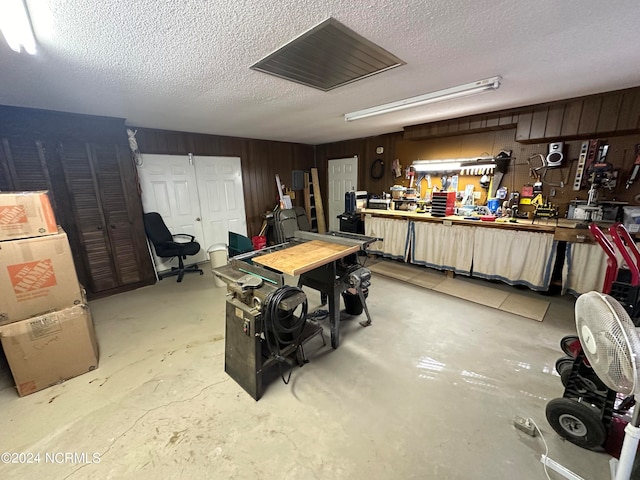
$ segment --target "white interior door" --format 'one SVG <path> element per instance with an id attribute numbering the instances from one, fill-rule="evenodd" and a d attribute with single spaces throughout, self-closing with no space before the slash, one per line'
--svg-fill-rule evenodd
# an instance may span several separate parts
<path id="1" fill-rule="evenodd" d="M 142 166 L 137 166 L 142 190 L 142 204 L 145 212 L 156 211 L 161 214 L 170 231 L 175 234 L 182 233 L 193 235 L 202 248 L 198 255 L 189 258 L 191 262 L 203 262 L 208 260 L 207 249 L 214 244 L 228 244 L 228 232 L 232 231 L 246 236 L 247 232 L 240 157 L 192 157 L 191 161 L 187 155 L 150 155 L 144 154 Z M 171 267 L 171 263 L 157 258 L 154 253 L 156 268 L 160 272 Z"/>
<path id="2" fill-rule="evenodd" d="M 200 210 L 202 214 L 202 225 L 207 248 L 216 243 L 228 244 L 228 231 L 247 236 L 246 216 L 245 212 L 241 166 L 241 159 L 237 157 L 194 157 L 194 162 L 200 201 Z"/>
<path id="3" fill-rule="evenodd" d="M 328 194 L 329 230 L 339 231 L 339 221 L 337 217 L 345 211 L 345 193 L 352 190 L 357 190 L 358 164 L 358 156 L 340 159 L 333 159 L 328 161 Z"/>
<path id="4" fill-rule="evenodd" d="M 189 160 L 189 156 L 163 155 L 150 155 L 144 154 L 142 165 L 138 169 L 142 192 L 142 204 L 145 212 L 159 212 L 172 234 L 182 233 L 193 235 L 202 248 L 198 254 L 188 259 L 188 263 L 207 261 L 208 257 L 206 251 L 207 245 L 204 240 L 197 183 L 195 171 Z M 153 254 L 157 271 L 163 271 L 169 269 L 173 263 L 168 259 L 159 259 Z"/>

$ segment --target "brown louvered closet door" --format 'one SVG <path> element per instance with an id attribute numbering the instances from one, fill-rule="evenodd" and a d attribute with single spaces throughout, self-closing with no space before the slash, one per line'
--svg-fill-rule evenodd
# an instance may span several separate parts
<path id="1" fill-rule="evenodd" d="M 47 165 L 45 151 L 41 141 L 10 137 L 0 139 L 0 190 L 11 191 L 23 191 L 48 190 L 51 201 L 55 203 Z"/>
<path id="2" fill-rule="evenodd" d="M 115 269 L 98 187 L 98 179 L 94 171 L 91 159 L 92 150 L 90 145 L 82 143 L 67 143 L 59 145 L 59 153 L 73 210 L 81 248 L 89 271 L 89 289 L 94 292 L 98 292 L 114 288 L 119 285 Z"/>
<path id="3" fill-rule="evenodd" d="M 67 233 L 79 281 L 86 288 L 89 299 L 115 294 L 155 283 L 156 279 L 144 229 L 142 206 L 136 171 L 127 141 L 124 119 L 91 116 L 0 106 L 0 191 L 21 191 L 48 190 L 58 223 Z"/>
<path id="4" fill-rule="evenodd" d="M 98 191 L 110 243 L 112 256 L 119 284 L 127 284 L 141 281 L 138 255 L 138 251 L 135 247 L 136 241 L 133 229 L 133 221 L 124 183 L 125 174 L 121 167 L 127 159 L 128 152 L 116 145 L 91 145 L 91 161 L 98 183 Z"/>

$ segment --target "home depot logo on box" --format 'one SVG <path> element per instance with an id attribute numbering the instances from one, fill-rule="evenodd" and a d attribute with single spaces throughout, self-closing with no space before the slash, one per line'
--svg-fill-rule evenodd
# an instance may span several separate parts
<path id="1" fill-rule="evenodd" d="M 8 206 L 0 206 L 0 226 L 5 227 L 11 225 L 19 224 L 23 224 L 28 222 L 27 213 L 25 207 L 22 205 L 10 205 Z"/>
<path id="2" fill-rule="evenodd" d="M 18 301 L 28 300 L 48 294 L 45 289 L 57 285 L 57 283 L 51 259 L 40 260 L 7 266 L 14 292 Z"/>

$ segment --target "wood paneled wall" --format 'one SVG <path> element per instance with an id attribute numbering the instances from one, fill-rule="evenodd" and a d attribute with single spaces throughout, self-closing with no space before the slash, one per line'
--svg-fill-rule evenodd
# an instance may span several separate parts
<path id="1" fill-rule="evenodd" d="M 374 194 L 380 194 L 384 191 L 388 191 L 390 186 L 396 183 L 391 170 L 392 161 L 397 158 L 396 146 L 402 139 L 402 131 L 389 134 L 326 144 L 316 146 L 316 163 L 324 190 L 323 194 L 326 199 L 327 185 L 326 181 L 327 175 L 327 160 L 358 156 L 358 189 L 367 191 Z M 374 162 L 378 158 L 384 162 L 384 176 L 378 180 L 371 178 L 371 168 Z M 378 146 L 384 149 L 382 154 L 375 153 Z"/>
<path id="2" fill-rule="evenodd" d="M 284 185 L 291 186 L 292 170 L 308 170 L 314 166 L 314 147 L 309 145 L 232 137 L 150 129 L 139 127 L 130 127 L 137 132 L 136 137 L 141 153 L 156 154 L 185 155 L 189 153 L 200 156 L 232 156 L 241 158 L 248 236 L 258 235 L 263 221 L 262 214 L 273 209 L 277 202 L 277 188 L 274 175 L 279 174 Z M 297 191 L 294 205 L 303 205 L 302 191 Z"/>
<path id="3" fill-rule="evenodd" d="M 548 171 L 543 189 L 544 196 L 559 206 L 561 214 L 565 214 L 571 199 L 587 199 L 587 189 L 576 191 L 572 189 L 582 139 L 603 139 L 610 145 L 607 159 L 618 171 L 618 185 L 611 191 L 600 189 L 600 199 L 623 201 L 639 205 L 640 180 L 626 190 L 625 185 L 635 159 L 635 146 L 640 143 L 640 87 L 563 101 L 407 127 L 402 132 L 320 145 L 316 146 L 316 160 L 319 170 L 326 176 L 327 161 L 331 159 L 359 155 L 359 188 L 378 195 L 395 184 L 409 185 L 405 177 L 395 178 L 391 170 L 393 160 L 398 159 L 404 168 L 419 159 L 461 158 L 485 155 L 496 155 L 502 150 L 511 150 L 513 159 L 502 183 L 511 192 L 521 190 L 523 185 L 534 183 L 527 161 L 534 154 L 548 154 L 548 144 L 553 141 L 565 141 L 565 162 L 562 167 Z M 371 178 L 370 167 L 375 158 L 383 159 L 385 171 L 383 178 L 377 181 Z M 465 184 L 472 183 L 479 189 L 479 177 L 461 177 L 458 189 L 463 189 Z M 385 148 L 382 155 L 375 154 L 378 146 Z M 540 165 L 540 159 L 531 159 L 534 166 Z M 554 121 L 565 128 L 551 128 Z M 560 188 L 559 183 L 566 180 L 566 185 Z"/>
<path id="4" fill-rule="evenodd" d="M 404 140 L 424 140 L 430 138 L 444 137 L 505 129 L 516 128 L 515 140 L 522 143 L 536 143 L 541 141 L 570 140 L 589 138 L 603 138 L 637 133 L 640 128 L 640 87 L 626 89 L 529 106 L 404 127 Z"/>
<path id="5" fill-rule="evenodd" d="M 88 142 L 122 144 L 128 144 L 124 124 L 125 120 L 121 118 L 103 117 L 37 109 L 33 109 L 0 105 L 0 133 L 19 138 L 37 138 L 42 140 L 59 139 Z"/>

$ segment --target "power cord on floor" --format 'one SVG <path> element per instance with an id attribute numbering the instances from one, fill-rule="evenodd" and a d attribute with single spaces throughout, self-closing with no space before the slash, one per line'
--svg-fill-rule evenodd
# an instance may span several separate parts
<path id="1" fill-rule="evenodd" d="M 540 429 L 536 423 L 532 418 L 527 419 L 531 422 L 537 431 L 541 438 L 545 447 L 545 461 L 541 463 L 543 463 L 544 472 L 546 476 L 547 480 L 551 480 L 547 468 L 546 460 L 548 457 L 549 452 L 548 445 Z"/>
<path id="2" fill-rule="evenodd" d="M 329 310 L 320 309 L 315 311 L 308 314 L 307 317 L 308 320 L 317 321 L 321 321 L 325 319 L 329 316 Z"/>

